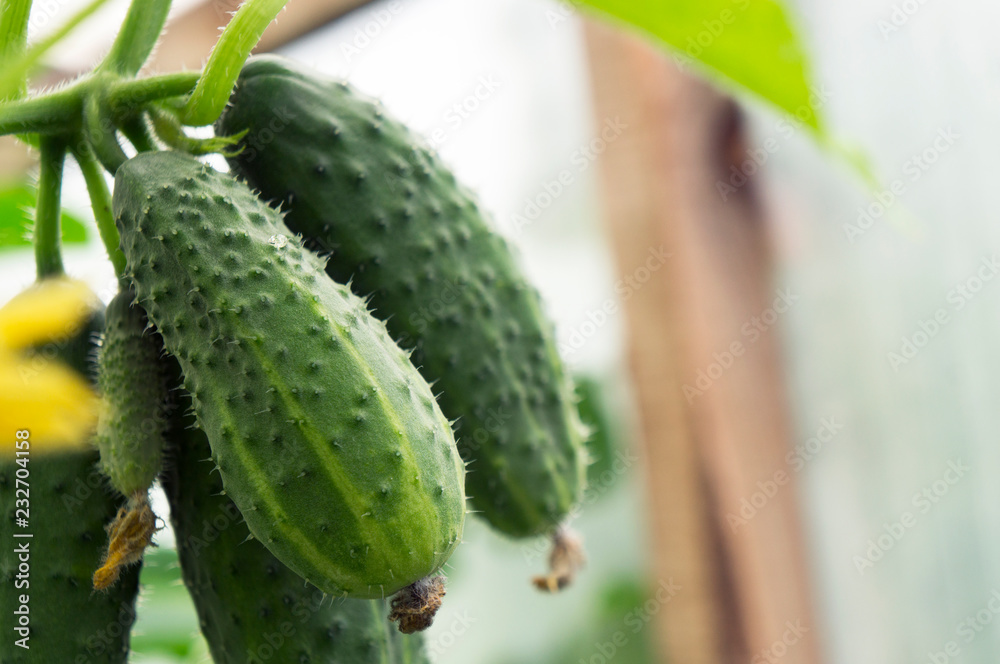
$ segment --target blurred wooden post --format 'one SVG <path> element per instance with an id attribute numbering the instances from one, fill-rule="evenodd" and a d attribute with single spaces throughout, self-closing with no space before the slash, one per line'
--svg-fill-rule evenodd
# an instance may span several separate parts
<path id="1" fill-rule="evenodd" d="M 813 618 L 794 478 L 784 458 L 790 447 L 777 337 L 769 309 L 778 295 L 771 284 L 764 213 L 756 201 L 752 182 L 722 197 L 716 183 L 729 181 L 731 165 L 747 157 L 739 108 L 706 84 L 681 72 L 653 45 L 605 24 L 590 21 L 586 26 L 598 125 L 615 118 L 627 126 L 602 155 L 606 219 L 620 274 L 635 277 L 637 287 L 625 301 L 631 367 L 640 403 L 655 550 L 653 563 L 659 579 L 673 578 L 681 589 L 659 614 L 661 647 L 667 662 L 711 664 L 779 661 L 783 664 L 816 664 L 820 661 L 819 628 Z M 767 486 L 767 501 L 745 524 L 729 522 L 727 515 L 739 517 L 742 504 L 776 477 L 787 482 Z M 658 249 L 671 253 L 661 268 L 646 260 Z M 754 338 L 752 321 L 763 316 L 771 323 Z"/>

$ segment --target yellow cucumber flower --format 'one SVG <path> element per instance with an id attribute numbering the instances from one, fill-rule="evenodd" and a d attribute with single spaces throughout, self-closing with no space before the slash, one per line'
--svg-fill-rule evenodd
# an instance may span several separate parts
<path id="1" fill-rule="evenodd" d="M 31 454 L 85 447 L 95 424 L 98 410 L 98 397 L 82 377 L 59 362 L 26 352 L 31 346 L 68 339 L 94 311 L 99 302 L 87 286 L 81 282 L 61 277 L 41 281 L 22 292 L 0 309 L 0 435 L 3 439 L 0 457 L 11 457 L 15 450 L 15 439 L 29 438 Z"/>

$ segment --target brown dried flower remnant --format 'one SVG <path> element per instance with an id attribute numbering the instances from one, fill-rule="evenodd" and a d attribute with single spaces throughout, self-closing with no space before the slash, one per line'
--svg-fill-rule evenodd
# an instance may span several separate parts
<path id="1" fill-rule="evenodd" d="M 109 536 L 108 548 L 103 559 L 103 565 L 93 574 L 93 583 L 95 590 L 104 590 L 116 583 L 123 568 L 142 560 L 145 549 L 151 544 L 152 537 L 156 530 L 156 517 L 149 504 L 148 494 L 142 493 L 131 496 L 127 505 L 120 508 L 114 520 L 105 528 Z"/>
<path id="2" fill-rule="evenodd" d="M 445 594 L 444 577 L 440 575 L 426 577 L 416 582 L 398 592 L 391 601 L 390 620 L 398 622 L 398 629 L 405 634 L 410 634 L 425 630 L 432 624 L 434 616 L 440 607 Z"/>
<path id="3" fill-rule="evenodd" d="M 549 563 L 550 569 L 548 574 L 534 577 L 533 584 L 540 590 L 552 593 L 560 591 L 571 584 L 580 568 L 585 564 L 586 558 L 581 539 L 575 532 L 565 526 L 561 526 L 554 532 L 552 537 L 553 547 L 549 557 Z"/>

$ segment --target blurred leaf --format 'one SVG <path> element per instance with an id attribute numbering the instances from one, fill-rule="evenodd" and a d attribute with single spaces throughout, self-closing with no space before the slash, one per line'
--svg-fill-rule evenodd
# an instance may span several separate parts
<path id="1" fill-rule="evenodd" d="M 131 640 L 131 648 L 138 661 L 143 661 L 153 655 L 170 659 L 181 658 L 185 661 L 196 652 L 200 652 L 199 643 L 198 620 L 191 597 L 183 584 L 176 549 L 163 547 L 149 550 L 145 555 L 140 579 L 142 587 L 142 599 L 137 621 Z"/>
<path id="2" fill-rule="evenodd" d="M 600 589 L 600 599 L 598 603 L 599 615 L 604 619 L 613 619 L 627 615 L 630 611 L 646 602 L 649 597 L 649 592 L 647 586 L 640 577 L 624 576 L 609 581 Z"/>
<path id="3" fill-rule="evenodd" d="M 33 223 L 31 213 L 37 201 L 36 192 L 33 188 L 21 183 L 0 188 L 0 250 L 5 248 L 30 246 L 31 242 L 26 238 Z M 77 217 L 63 210 L 61 220 L 63 244 L 86 243 L 87 235 L 85 224 Z"/>
<path id="4" fill-rule="evenodd" d="M 818 109 L 811 93 L 808 60 L 783 4 L 776 0 L 581 0 L 586 4 L 643 30 L 673 47 L 682 65 L 698 63 L 761 97 L 822 135 L 822 129 Z"/>
<path id="5" fill-rule="evenodd" d="M 533 660 L 530 664 L 575 664 L 597 662 L 620 662 L 624 664 L 655 664 L 660 661 L 656 655 L 654 644 L 655 627 L 651 619 L 660 608 L 647 584 L 641 578 L 628 576 L 611 580 L 600 589 L 591 603 L 593 609 L 591 617 L 578 625 L 576 635 L 560 645 L 553 654 Z"/>

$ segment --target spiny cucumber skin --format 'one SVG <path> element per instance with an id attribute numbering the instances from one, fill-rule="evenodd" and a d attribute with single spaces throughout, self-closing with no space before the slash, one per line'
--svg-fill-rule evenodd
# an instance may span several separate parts
<path id="1" fill-rule="evenodd" d="M 246 664 L 265 661 L 271 664 L 299 664 L 303 662 L 349 662 L 353 664 L 427 664 L 420 635 L 404 636 L 389 623 L 387 601 L 332 598 L 303 580 L 269 553 L 249 532 L 238 509 L 223 492 L 222 480 L 213 472 L 209 442 L 190 414 L 176 419 L 170 434 L 168 470 L 162 479 L 169 501 L 184 581 L 195 603 L 200 625 L 215 664 Z"/>
<path id="2" fill-rule="evenodd" d="M 168 351 L 178 359 L 200 423 L 208 438 L 227 493 L 245 516 L 249 530 L 284 564 L 332 596 L 383 598 L 440 568 L 460 541 L 465 516 L 464 469 L 449 426 L 426 383 L 360 299 L 325 277 L 322 263 L 246 185 L 177 152 L 143 153 L 122 165 L 116 176 L 114 211 L 131 277 L 139 300 L 162 335 Z"/>
<path id="3" fill-rule="evenodd" d="M 333 254 L 326 268 L 331 277 L 371 300 L 374 315 L 385 320 L 390 333 L 405 348 L 413 348 L 413 362 L 440 393 L 442 411 L 458 423 L 457 438 L 462 457 L 470 463 L 466 488 L 473 506 L 495 529 L 514 537 L 532 536 L 553 529 L 583 496 L 586 459 L 570 383 L 557 352 L 551 327 L 542 314 L 538 293 L 525 281 L 504 239 L 490 230 L 473 196 L 407 127 L 384 115 L 379 105 L 342 84 L 324 79 L 273 56 L 258 57 L 245 64 L 230 104 L 215 127 L 221 135 L 249 129 L 245 151 L 229 160 L 232 171 L 287 211 L 286 223 L 316 249 Z M 275 130 L 275 108 L 292 119 Z"/>
<path id="4" fill-rule="evenodd" d="M 94 450 L 46 455 L 32 455 L 28 463 L 30 490 L 29 530 L 34 537 L 13 542 L 31 542 L 29 588 L 16 587 L 19 560 L 12 541 L 0 548 L 0 584 L 4 589 L 0 603 L 3 638 L 0 642 L 0 661 L 4 664 L 36 664 L 40 662 L 65 662 L 69 664 L 125 664 L 128 658 L 130 630 L 135 618 L 134 606 L 138 590 L 139 566 L 126 569 L 116 585 L 105 593 L 94 593 L 91 584 L 92 571 L 100 565 L 105 524 L 115 517 L 120 501 L 106 488 L 98 467 L 98 453 Z M 96 313 L 80 332 L 65 343 L 37 350 L 43 357 L 50 357 L 50 349 L 62 361 L 92 381 L 97 334 L 103 327 L 103 313 Z M 15 527 L 16 511 L 16 470 L 20 467 L 11 458 L 0 459 L 0 509 L 7 533 L 22 531 Z M 29 651 L 15 646 L 14 615 L 21 593 L 30 595 L 31 638 Z"/>
<path id="5" fill-rule="evenodd" d="M 146 314 L 141 307 L 133 303 L 135 293 L 125 290 L 117 294 L 108 305 L 105 330 L 98 356 L 98 382 L 104 405 L 99 418 L 96 439 L 101 457 L 101 466 L 114 488 L 125 496 L 147 492 L 162 468 L 164 439 L 170 395 L 167 382 L 168 364 L 163 355 L 162 340 L 157 332 L 149 327 Z"/>

